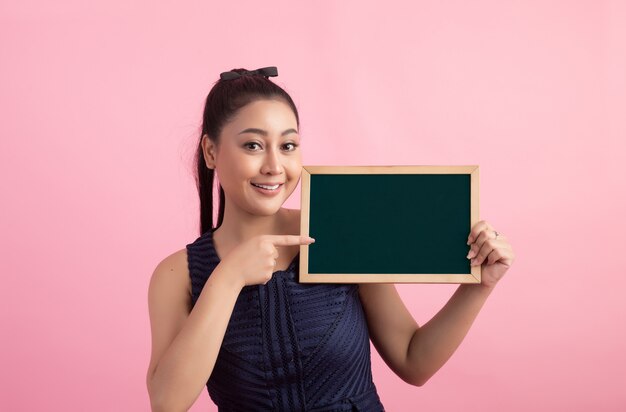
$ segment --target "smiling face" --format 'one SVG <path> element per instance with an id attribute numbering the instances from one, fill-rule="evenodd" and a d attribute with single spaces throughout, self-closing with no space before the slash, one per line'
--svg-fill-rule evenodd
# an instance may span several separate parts
<path id="1" fill-rule="evenodd" d="M 294 190 L 300 178 L 302 165 L 297 120 L 291 108 L 282 100 L 258 100 L 250 103 L 239 110 L 234 118 L 223 127 L 217 146 L 205 136 L 201 139 L 206 166 L 215 169 L 226 196 L 226 208 L 233 207 L 251 214 L 267 216 L 276 213 Z M 268 189 L 258 188 L 253 184 L 274 185 Z M 278 183 L 278 188 L 272 189 Z"/>

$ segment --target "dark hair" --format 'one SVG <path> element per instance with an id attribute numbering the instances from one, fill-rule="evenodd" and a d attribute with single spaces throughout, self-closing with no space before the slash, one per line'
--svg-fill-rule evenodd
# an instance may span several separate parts
<path id="1" fill-rule="evenodd" d="M 197 166 L 195 178 L 200 200 L 200 234 L 218 227 L 222 224 L 224 212 L 225 200 L 223 187 L 219 183 L 219 209 L 216 227 L 213 226 L 213 191 L 215 170 L 207 167 L 205 162 L 204 153 L 202 149 L 202 137 L 206 134 L 211 141 L 218 145 L 221 132 L 226 123 L 232 119 L 242 107 L 254 101 L 266 99 L 282 100 L 290 106 L 294 113 L 299 129 L 299 118 L 297 109 L 292 99 L 284 89 L 274 83 L 263 75 L 252 75 L 246 74 L 234 79 L 219 80 L 214 84 L 207 96 L 203 113 L 203 119 L 200 137 L 194 160 Z M 246 69 L 233 69 L 234 72 L 243 73 Z"/>

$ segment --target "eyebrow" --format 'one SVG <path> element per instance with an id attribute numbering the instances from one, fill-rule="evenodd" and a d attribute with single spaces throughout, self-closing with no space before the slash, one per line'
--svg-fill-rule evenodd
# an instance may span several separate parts
<path id="1" fill-rule="evenodd" d="M 256 128 L 247 128 L 239 133 L 239 135 L 246 133 L 254 133 L 259 134 L 265 137 L 268 135 L 268 132 L 262 129 Z M 281 133 L 281 137 L 291 133 L 298 133 L 298 131 L 292 128 L 286 130 Z"/>

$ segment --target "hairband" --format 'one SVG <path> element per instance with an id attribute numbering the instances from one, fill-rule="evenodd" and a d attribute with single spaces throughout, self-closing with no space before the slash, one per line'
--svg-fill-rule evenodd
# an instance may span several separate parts
<path id="1" fill-rule="evenodd" d="M 244 75 L 256 75 L 256 74 L 265 76 L 267 79 L 270 76 L 276 76 L 278 75 L 277 71 L 277 67 L 273 66 L 269 66 L 271 67 L 266 67 L 257 69 L 252 71 L 245 70 L 241 73 L 233 71 L 223 72 L 220 75 L 220 79 L 224 80 L 228 80 L 238 78 Z"/>

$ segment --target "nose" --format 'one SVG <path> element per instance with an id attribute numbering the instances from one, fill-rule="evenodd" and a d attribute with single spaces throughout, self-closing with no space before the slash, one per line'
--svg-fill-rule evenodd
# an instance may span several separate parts
<path id="1" fill-rule="evenodd" d="M 262 171 L 263 174 L 272 174 L 272 175 L 281 173 L 283 168 L 278 154 L 276 149 L 272 149 L 267 151 L 264 160 Z"/>

